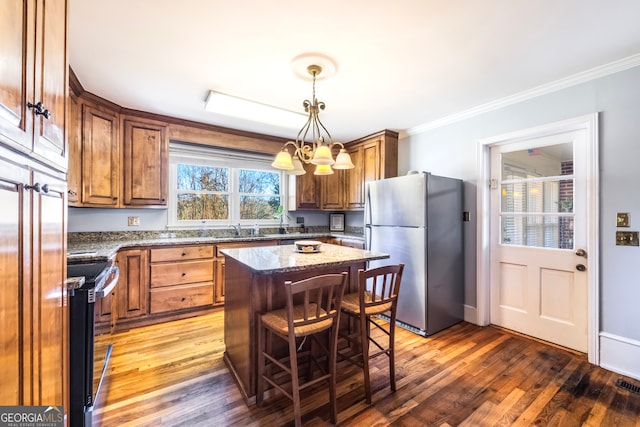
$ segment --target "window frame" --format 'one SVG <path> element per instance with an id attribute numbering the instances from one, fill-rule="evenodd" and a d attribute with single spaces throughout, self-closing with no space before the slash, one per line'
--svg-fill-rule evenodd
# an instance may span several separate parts
<path id="1" fill-rule="evenodd" d="M 278 226 L 280 221 L 276 218 L 270 219 L 240 219 L 240 198 L 248 193 L 239 193 L 239 174 L 240 169 L 261 171 L 280 174 L 280 203 L 285 209 L 286 214 L 287 188 L 288 181 L 284 172 L 271 167 L 272 157 L 267 155 L 230 150 L 171 141 L 169 149 L 169 168 L 167 216 L 167 228 L 171 229 L 186 228 L 227 228 L 232 224 L 240 224 L 244 226 L 258 225 L 267 226 Z M 177 220 L 177 167 L 178 163 L 184 163 L 201 166 L 229 168 L 229 187 L 228 191 L 229 199 L 229 219 L 221 220 L 189 220 L 181 221 Z"/>

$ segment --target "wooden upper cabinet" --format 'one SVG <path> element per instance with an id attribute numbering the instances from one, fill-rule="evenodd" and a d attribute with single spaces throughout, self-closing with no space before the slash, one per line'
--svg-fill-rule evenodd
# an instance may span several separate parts
<path id="1" fill-rule="evenodd" d="M 157 122 L 140 120 L 126 116 L 123 120 L 123 200 L 124 205 L 133 206 L 166 205 L 168 188 L 168 140 L 166 126 Z"/>
<path id="2" fill-rule="evenodd" d="M 117 113 L 106 108 L 88 103 L 82 103 L 82 152 L 81 156 L 82 162 L 81 172 L 82 190 L 80 199 L 83 206 L 117 207 L 119 194 L 118 190 L 120 166 L 118 130 L 119 124 L 119 117 Z"/>
<path id="3" fill-rule="evenodd" d="M 0 139 L 5 143 L 17 149 L 34 156 L 37 160 L 65 171 L 67 166 L 65 138 L 67 86 L 66 16 L 66 1 L 7 0 L 3 2 L 0 18 L 0 59 L 9 66 L 0 67 Z"/>
<path id="4" fill-rule="evenodd" d="M 349 151 L 356 168 L 347 171 L 347 187 L 346 192 L 347 196 L 346 209 L 364 209 L 364 201 L 365 187 L 367 182 L 380 179 L 380 165 L 381 161 L 380 150 L 380 140 L 376 139 L 350 149 Z"/>
<path id="5" fill-rule="evenodd" d="M 297 177 L 293 183 L 295 187 L 295 204 L 289 203 L 289 210 L 360 210 L 364 208 L 364 195 L 366 182 L 397 176 L 397 157 L 398 133 L 390 130 L 384 130 L 345 144 L 346 148 L 350 155 L 355 168 L 347 170 L 334 170 L 334 175 L 318 176 L 313 175 L 315 165 L 305 165 L 306 174 Z M 338 153 L 336 149 L 334 156 Z M 290 180 L 290 191 L 292 191 Z"/>
<path id="6" fill-rule="evenodd" d="M 291 176 L 295 183 L 295 191 L 296 201 L 295 206 L 290 206 L 290 210 L 317 210 L 321 208 L 320 199 L 321 199 L 320 186 L 320 182 L 313 173 L 315 169 L 315 165 L 311 164 L 303 164 L 306 174 L 298 176 Z"/>
<path id="7" fill-rule="evenodd" d="M 351 210 L 359 210 L 364 208 L 365 187 L 368 182 L 397 176 L 397 155 L 398 133 L 393 131 L 385 130 L 352 142 L 348 144 L 347 148 L 356 167 L 347 171 L 346 182 L 346 199 L 345 208 Z"/>
<path id="8" fill-rule="evenodd" d="M 334 173 L 330 175 L 323 175 L 316 178 L 320 183 L 322 197 L 321 198 L 321 208 L 324 210 L 341 210 L 345 208 L 345 193 L 346 174 L 348 170 L 334 170 Z M 336 147 L 333 151 L 333 156 L 335 159 L 340 150 Z"/>

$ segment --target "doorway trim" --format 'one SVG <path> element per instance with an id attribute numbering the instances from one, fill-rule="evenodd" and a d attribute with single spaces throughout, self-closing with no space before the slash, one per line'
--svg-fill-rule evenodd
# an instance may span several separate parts
<path id="1" fill-rule="evenodd" d="M 477 259 L 476 263 L 477 275 L 477 316 L 476 320 L 479 325 L 487 326 L 490 322 L 490 265 L 491 259 L 490 246 L 490 225 L 491 221 L 490 198 L 491 147 L 516 142 L 521 140 L 537 138 L 571 131 L 584 130 L 587 134 L 588 151 L 586 168 L 589 178 L 587 184 L 587 245 L 590 257 L 586 260 L 589 271 L 587 312 L 588 318 L 588 361 L 599 366 L 599 340 L 600 320 L 599 309 L 600 305 L 599 276 L 599 154 L 598 112 L 566 120 L 481 139 L 478 142 L 478 167 L 479 175 L 477 183 Z"/>

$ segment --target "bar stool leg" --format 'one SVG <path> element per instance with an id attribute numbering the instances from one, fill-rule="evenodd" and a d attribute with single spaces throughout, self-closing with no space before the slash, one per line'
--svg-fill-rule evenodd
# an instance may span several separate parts
<path id="1" fill-rule="evenodd" d="M 365 389 L 366 403 L 371 405 L 371 388 L 369 370 L 369 335 L 370 331 L 368 318 L 366 314 L 361 312 L 360 315 L 360 328 L 361 334 L 360 341 L 362 352 L 362 360 L 364 377 Z"/>
<path id="2" fill-rule="evenodd" d="M 290 366 L 291 372 L 292 396 L 294 411 L 295 427 L 302 427 L 301 418 L 301 405 L 299 387 L 298 365 L 297 348 L 295 340 L 289 342 Z"/>

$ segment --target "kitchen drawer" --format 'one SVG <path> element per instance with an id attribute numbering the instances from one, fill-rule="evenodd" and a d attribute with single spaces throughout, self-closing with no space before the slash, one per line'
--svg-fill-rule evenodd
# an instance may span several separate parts
<path id="1" fill-rule="evenodd" d="M 216 257 L 225 257 L 220 251 L 224 249 L 229 249 L 246 247 L 269 246 L 274 246 L 280 243 L 276 240 L 268 240 L 266 241 L 262 241 L 240 242 L 226 243 L 220 244 L 216 246 Z"/>
<path id="2" fill-rule="evenodd" d="M 169 263 L 157 264 L 151 264 L 150 271 L 150 288 L 190 283 L 213 281 L 214 275 L 214 264 L 213 260 L 199 260 L 197 261 L 190 261 Z"/>
<path id="3" fill-rule="evenodd" d="M 150 251 L 150 261 L 153 263 L 158 262 L 179 261 L 196 259 L 211 258 L 213 257 L 213 245 L 200 245 L 198 246 L 186 246 L 163 248 L 155 248 Z"/>
<path id="4" fill-rule="evenodd" d="M 214 299 L 214 289 L 212 281 L 207 283 L 201 283 L 152 289 L 150 292 L 150 313 L 161 313 L 184 309 L 209 305 L 213 305 Z"/>

